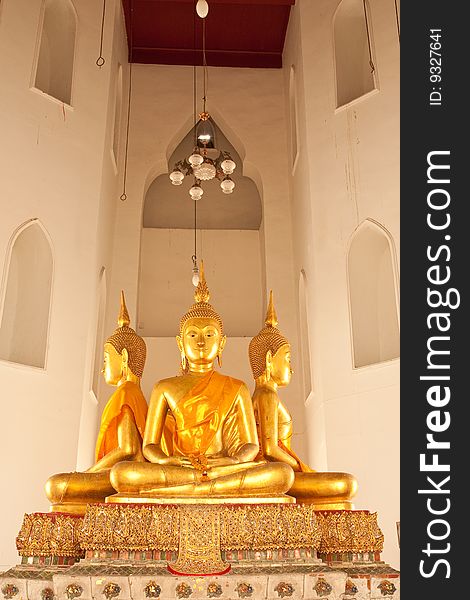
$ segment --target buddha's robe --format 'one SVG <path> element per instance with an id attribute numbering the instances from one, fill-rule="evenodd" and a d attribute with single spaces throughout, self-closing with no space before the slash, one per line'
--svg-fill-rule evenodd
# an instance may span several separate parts
<path id="1" fill-rule="evenodd" d="M 144 435 L 146 418 L 148 409 L 147 403 L 139 386 L 131 381 L 127 381 L 117 388 L 108 401 L 102 413 L 100 428 L 97 438 L 95 453 L 95 461 L 97 462 L 119 446 L 118 433 L 118 429 L 124 406 L 128 406 L 132 412 L 136 427 L 142 440 Z M 143 460 L 141 453 L 137 460 Z"/>
<path id="2" fill-rule="evenodd" d="M 233 456 L 241 446 L 247 443 L 258 444 L 256 433 L 246 420 L 241 404 L 238 400 L 238 393 L 244 383 L 231 377 L 222 375 L 215 371 L 211 371 L 197 382 L 182 398 L 178 400 L 170 408 L 171 412 L 167 418 L 165 436 L 166 440 L 171 434 L 171 445 L 167 444 L 166 453 L 170 455 L 193 457 L 210 456 Z"/>

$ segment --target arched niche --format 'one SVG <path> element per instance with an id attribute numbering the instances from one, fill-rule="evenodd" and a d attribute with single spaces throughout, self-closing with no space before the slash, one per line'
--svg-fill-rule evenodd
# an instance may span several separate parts
<path id="1" fill-rule="evenodd" d="M 181 186 L 172 186 L 167 173 L 157 176 L 147 189 L 144 204 L 141 244 L 138 307 L 138 333 L 143 336 L 160 337 L 174 336 L 178 329 L 179 319 L 192 301 L 194 289 L 191 283 L 195 237 L 194 232 L 195 209 L 197 210 L 196 253 L 199 259 L 203 259 L 212 301 L 223 318 L 226 335 L 238 337 L 253 336 L 258 332 L 262 316 L 263 281 L 260 234 L 262 211 L 261 199 L 256 185 L 252 179 L 243 175 L 242 159 L 214 121 L 218 149 L 228 150 L 237 166 L 232 176 L 236 186 L 232 194 L 224 194 L 217 179 L 203 183 L 204 195 L 196 204 L 190 197 L 188 191 L 193 182 L 189 176 Z M 168 171 L 171 171 L 175 162 L 190 155 L 193 149 L 193 132 L 191 129 L 169 157 Z"/>
<path id="2" fill-rule="evenodd" d="M 299 310 L 300 338 L 301 356 L 302 372 L 304 392 L 304 399 L 306 401 L 312 391 L 311 363 L 310 350 L 310 333 L 308 309 L 308 302 L 307 283 L 305 271 L 302 268 L 299 278 Z"/>
<path id="3" fill-rule="evenodd" d="M 40 38 L 34 85 L 39 90 L 71 106 L 72 85 L 76 32 L 76 15 L 73 5 L 70 0 L 44 0 L 42 27 L 39 33 Z"/>
<path id="4" fill-rule="evenodd" d="M 342 0 L 335 14 L 333 23 L 336 79 L 336 91 L 337 107 L 343 106 L 375 89 L 375 81 L 370 63 L 369 46 L 367 30 L 369 30 L 369 39 L 372 35 L 368 10 L 365 0 Z"/>
<path id="5" fill-rule="evenodd" d="M 3 299 L 0 330 L 0 358 L 7 361 L 41 368 L 45 368 L 49 323 L 53 270 L 53 262 L 52 251 L 49 238 L 38 219 L 34 219 L 17 230 L 11 238 L 7 258 L 6 276 L 4 280 Z"/>
<path id="6" fill-rule="evenodd" d="M 356 230 L 351 240 L 348 256 L 348 278 L 354 367 L 358 368 L 399 358 L 399 336 L 398 299 L 396 279 L 396 262 L 394 248 L 391 236 L 383 227 L 368 218 Z"/>

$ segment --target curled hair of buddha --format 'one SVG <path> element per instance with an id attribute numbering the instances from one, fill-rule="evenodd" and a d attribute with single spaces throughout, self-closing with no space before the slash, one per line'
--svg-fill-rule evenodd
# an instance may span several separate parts
<path id="1" fill-rule="evenodd" d="M 190 308 L 183 316 L 180 321 L 180 335 L 182 335 L 185 324 L 189 319 L 196 318 L 209 318 L 214 320 L 218 325 L 221 334 L 223 334 L 223 323 L 221 318 L 209 302 L 210 294 L 205 278 L 203 263 L 201 260 L 200 278 L 194 294 L 194 303 Z"/>
<path id="2" fill-rule="evenodd" d="M 283 336 L 277 327 L 278 323 L 273 301 L 273 294 L 271 290 L 267 313 L 265 319 L 265 327 L 250 341 L 249 348 L 249 358 L 252 371 L 255 380 L 259 378 L 266 371 L 266 356 L 269 350 L 272 356 L 284 345 L 289 343 L 287 339 Z"/>
<path id="3" fill-rule="evenodd" d="M 142 376 L 146 358 L 146 345 L 143 339 L 130 326 L 130 320 L 126 305 L 123 291 L 121 291 L 121 303 L 120 312 L 118 320 L 118 327 L 110 337 L 105 342 L 111 344 L 120 355 L 125 347 L 128 353 L 128 366 L 134 375 L 141 378 Z"/>

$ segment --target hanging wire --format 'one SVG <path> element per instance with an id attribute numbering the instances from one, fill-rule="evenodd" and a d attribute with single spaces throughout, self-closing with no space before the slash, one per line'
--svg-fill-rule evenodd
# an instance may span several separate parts
<path id="1" fill-rule="evenodd" d="M 395 5 L 396 23 L 397 25 L 398 39 L 400 43 L 400 27 L 399 14 L 397 0 L 395 0 Z"/>
<path id="2" fill-rule="evenodd" d="M 127 178 L 128 154 L 130 121 L 131 109 L 132 74 L 132 65 L 133 67 L 132 58 L 133 60 L 132 53 L 133 48 L 132 44 L 133 38 L 132 34 L 133 18 L 133 11 L 132 0 L 130 0 L 130 36 L 129 43 L 130 47 L 129 54 L 129 79 L 128 100 L 127 115 L 126 138 L 124 166 L 123 183 L 123 192 L 119 199 L 124 202 L 127 198 L 126 190 Z"/>
<path id="3" fill-rule="evenodd" d="M 365 17 L 366 31 L 368 44 L 369 58 L 369 64 L 371 69 L 371 73 L 375 73 L 375 66 L 373 62 L 372 55 L 371 42 L 368 17 L 366 4 L 366 0 L 363 0 L 364 15 Z"/>
<path id="4" fill-rule="evenodd" d="M 193 14 L 193 63 L 193 111 L 194 133 L 194 146 L 196 149 L 197 143 L 197 110 L 196 99 L 197 95 L 196 68 L 196 6 L 197 0 L 195 0 L 195 4 Z"/>
<path id="5" fill-rule="evenodd" d="M 194 253 L 192 258 L 195 268 L 197 265 L 197 202 L 198 201 L 194 200 Z"/>
<path id="6" fill-rule="evenodd" d="M 205 19 L 202 19 L 203 34 L 202 39 L 203 66 L 203 112 L 206 113 L 206 105 L 208 82 L 208 70 L 206 58 L 206 48 L 205 23 Z"/>
<path id="7" fill-rule="evenodd" d="M 197 0 L 195 0 L 193 15 L 193 46 L 194 50 L 193 57 L 193 101 L 194 133 L 194 147 L 197 148 L 197 112 L 196 97 L 197 89 L 196 76 L 197 72 L 196 69 L 196 6 Z M 192 257 L 193 264 L 193 268 L 197 269 L 197 201 L 194 199 L 194 253 Z"/>
<path id="8" fill-rule="evenodd" d="M 102 20 L 101 25 L 100 47 L 99 56 L 97 60 L 96 61 L 96 65 L 100 68 L 105 64 L 105 60 L 103 56 L 102 57 L 103 51 L 104 28 L 105 20 L 106 4 L 106 0 L 103 0 Z"/>

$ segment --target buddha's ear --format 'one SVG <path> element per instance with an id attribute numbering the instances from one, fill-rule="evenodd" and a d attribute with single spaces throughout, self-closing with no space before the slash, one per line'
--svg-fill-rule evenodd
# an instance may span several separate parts
<path id="1" fill-rule="evenodd" d="M 271 350 L 268 350 L 266 354 L 265 361 L 265 373 L 267 377 L 268 381 L 270 379 L 273 359 Z"/>
<path id="2" fill-rule="evenodd" d="M 123 348 L 121 355 L 123 364 L 127 365 L 128 363 L 129 356 L 128 351 L 126 348 Z"/>
<path id="3" fill-rule="evenodd" d="M 266 354 L 265 363 L 266 361 L 266 367 L 271 366 L 273 358 L 271 350 L 268 350 Z"/>
<path id="4" fill-rule="evenodd" d="M 227 338 L 226 335 L 223 335 L 221 338 L 219 348 L 219 353 L 222 353 L 224 349 L 226 342 Z"/>
<path id="5" fill-rule="evenodd" d="M 184 351 L 182 339 L 178 334 L 175 339 L 176 339 L 177 345 L 180 352 L 181 353 L 185 352 Z"/>

